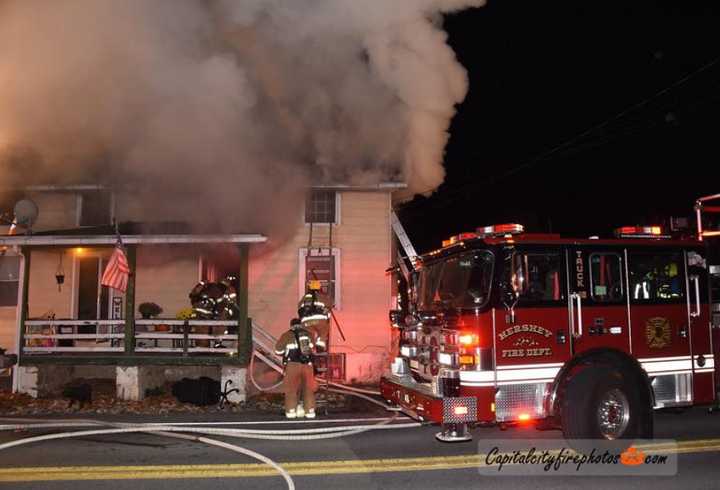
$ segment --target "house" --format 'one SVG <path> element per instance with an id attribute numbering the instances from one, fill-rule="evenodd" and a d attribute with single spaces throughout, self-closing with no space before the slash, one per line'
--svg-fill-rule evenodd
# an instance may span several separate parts
<path id="1" fill-rule="evenodd" d="M 389 356 L 390 334 L 386 315 L 392 303 L 391 280 L 385 272 L 392 259 L 391 206 L 393 193 L 404 188 L 403 184 L 391 183 L 368 186 L 336 185 L 309 189 L 305 210 L 287 218 L 288 231 L 281 241 L 255 233 L 198 234 L 181 223 L 142 223 L 142 212 L 126 205 L 123 193 L 95 185 L 35 186 L 24 189 L 21 197 L 32 200 L 40 211 L 31 233 L 0 236 L 4 253 L 0 258 L 0 346 L 20 355 L 13 379 L 14 390 L 37 396 L 55 390 L 72 377 L 116 377 L 119 397 L 137 399 L 162 381 L 199 374 L 211 375 L 242 389 L 236 400 L 243 399 L 253 332 L 266 332 L 276 337 L 287 327 L 310 278 L 321 281 L 324 302 L 331 304 L 345 339 L 336 327 L 332 330 L 330 351 L 335 372 L 349 382 L 372 382 L 378 379 Z M 237 276 L 238 319 L 229 320 L 187 320 L 188 294 L 200 280 L 215 281 L 229 274 Z M 118 239 L 113 222 L 125 247 L 132 272 L 126 295 L 98 284 Z M 141 319 L 136 306 L 146 302 L 157 303 L 164 312 L 156 318 Z"/>

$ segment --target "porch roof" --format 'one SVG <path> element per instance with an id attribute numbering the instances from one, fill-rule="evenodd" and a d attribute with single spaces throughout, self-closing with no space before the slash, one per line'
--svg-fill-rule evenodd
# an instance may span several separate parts
<path id="1" fill-rule="evenodd" d="M 190 234 L 179 234 L 167 235 L 149 234 L 147 235 L 122 235 L 122 241 L 126 244 L 204 244 L 227 243 L 262 243 L 267 241 L 267 237 L 259 234 L 210 234 L 206 235 Z M 0 236 L 0 246 L 69 246 L 92 245 L 114 245 L 117 241 L 117 235 L 17 235 L 13 236 Z"/>
<path id="2" fill-rule="evenodd" d="M 126 222 L 118 224 L 118 230 L 124 244 L 205 244 L 228 243 L 261 243 L 267 241 L 267 237 L 260 234 L 246 233 L 191 233 L 188 225 L 184 223 L 163 222 L 153 223 Z M 113 226 L 107 225 L 43 231 L 30 234 L 0 236 L 0 246 L 49 246 L 114 245 L 117 241 L 117 235 Z"/>

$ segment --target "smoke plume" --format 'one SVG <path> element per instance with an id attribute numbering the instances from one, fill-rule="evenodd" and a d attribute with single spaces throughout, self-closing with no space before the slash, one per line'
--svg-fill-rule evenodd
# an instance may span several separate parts
<path id="1" fill-rule="evenodd" d="M 257 231 L 265 228 L 269 213 L 283 214 L 291 211 L 307 185 L 317 183 L 373 183 L 390 180 L 407 181 L 411 192 L 426 192 L 440 185 L 444 176 L 442 161 L 450 121 L 467 90 L 466 73 L 451 50 L 441 24 L 443 14 L 483 4 L 481 0 L 0 0 L 0 172 L 15 183 L 102 183 L 133 190 L 149 217 L 174 215 L 228 223 Z"/>

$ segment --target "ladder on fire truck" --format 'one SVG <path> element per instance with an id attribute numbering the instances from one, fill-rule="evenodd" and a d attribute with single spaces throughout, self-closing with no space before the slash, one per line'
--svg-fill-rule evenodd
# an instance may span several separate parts
<path id="1" fill-rule="evenodd" d="M 720 194 L 716 194 L 703 197 L 696 200 L 695 207 L 697 226 L 697 239 L 702 242 L 709 242 L 716 246 L 708 248 L 709 255 L 708 259 L 709 271 L 711 279 L 711 321 L 713 329 L 720 329 L 720 219 L 711 220 L 707 215 L 720 217 Z M 720 401 L 715 406 L 709 409 L 710 412 L 720 412 Z M 718 395 L 720 395 L 720 385 L 717 385 Z"/>
<path id="2" fill-rule="evenodd" d="M 716 201 L 720 201 L 720 194 L 713 195 L 702 197 L 696 200 L 695 208 L 697 223 L 697 232 L 699 241 L 703 241 L 707 238 L 720 237 L 720 230 L 716 229 L 706 229 L 703 220 L 703 213 L 708 214 L 720 214 L 720 202 L 713 206 L 707 204 Z"/>

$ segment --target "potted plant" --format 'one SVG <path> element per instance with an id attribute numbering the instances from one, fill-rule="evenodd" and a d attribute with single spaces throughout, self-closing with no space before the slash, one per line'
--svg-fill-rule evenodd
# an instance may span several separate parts
<path id="1" fill-rule="evenodd" d="M 156 317 L 162 313 L 163 309 L 158 305 L 154 303 L 150 302 L 146 302 L 138 305 L 138 310 L 141 315 L 143 319 L 147 319 Z"/>

